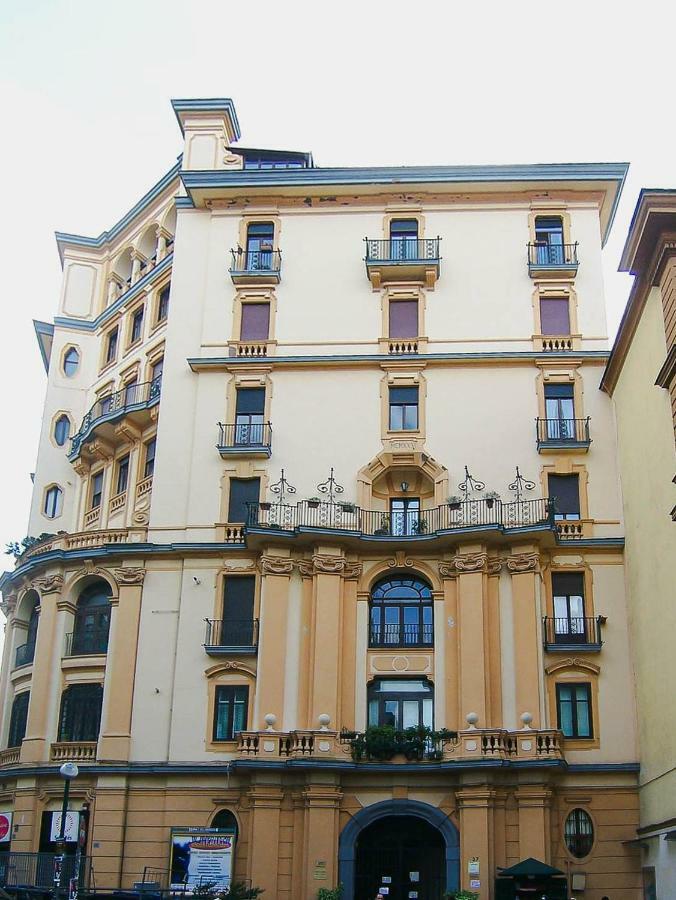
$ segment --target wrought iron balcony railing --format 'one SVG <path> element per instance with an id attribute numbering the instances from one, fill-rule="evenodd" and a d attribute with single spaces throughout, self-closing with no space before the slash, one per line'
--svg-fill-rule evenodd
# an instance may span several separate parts
<path id="1" fill-rule="evenodd" d="M 404 265 L 422 261 L 427 263 L 438 262 L 440 258 L 439 251 L 440 237 L 422 239 L 406 238 L 383 240 L 365 238 L 366 250 L 365 260 L 367 264 L 374 263 L 400 264 Z"/>
<path id="2" fill-rule="evenodd" d="M 578 263 L 577 242 L 570 244 L 552 244 L 543 241 L 528 243 L 528 263 L 530 272 L 537 269 L 577 269 Z"/>
<path id="3" fill-rule="evenodd" d="M 446 504 L 430 509 L 404 513 L 369 510 L 347 503 L 333 503 L 304 500 L 295 505 L 269 502 L 248 503 L 247 529 L 266 528 L 290 531 L 306 528 L 337 531 L 375 538 L 422 538 L 460 529 L 493 528 L 504 530 L 519 528 L 554 528 L 554 505 L 547 498 L 534 500 L 506 502 L 496 499 L 469 500 Z"/>
<path id="4" fill-rule="evenodd" d="M 233 281 L 244 280 L 256 280 L 260 277 L 270 278 L 279 283 L 281 272 L 281 250 L 266 249 L 248 250 L 239 247 L 231 250 L 231 265 L 229 270 Z"/>
<path id="5" fill-rule="evenodd" d="M 206 652 L 210 655 L 220 655 L 227 652 L 255 652 L 258 645 L 258 637 L 259 623 L 258 619 L 237 620 L 227 619 L 206 619 L 206 632 L 204 644 Z"/>
<path id="6" fill-rule="evenodd" d="M 410 648 L 421 647 L 432 647 L 434 640 L 434 627 L 432 623 L 416 624 L 403 624 L 388 625 L 384 624 L 376 625 L 372 624 L 370 628 L 369 641 L 369 647 L 406 647 Z"/>
<path id="7" fill-rule="evenodd" d="M 35 649 L 36 647 L 35 642 L 29 642 L 17 647 L 15 653 L 15 667 L 27 665 L 33 662 L 35 654 Z"/>
<path id="8" fill-rule="evenodd" d="M 606 620 L 603 616 L 595 617 L 572 617 L 568 618 L 552 617 L 544 617 L 543 622 L 544 644 L 546 650 L 564 650 L 577 649 L 600 650 L 603 643 L 601 633 L 602 626 Z"/>
<path id="9" fill-rule="evenodd" d="M 67 657 L 92 654 L 106 654 L 108 649 L 109 629 L 105 628 L 86 630 L 79 630 L 66 634 L 65 653 L 63 654 Z"/>
<path id="10" fill-rule="evenodd" d="M 121 390 L 111 394 L 96 401 L 84 417 L 78 431 L 71 439 L 69 454 L 69 460 L 77 457 L 83 443 L 100 423 L 117 419 L 129 412 L 145 408 L 155 404 L 159 401 L 161 390 L 161 378 L 157 378 L 152 381 L 128 385 Z"/>
<path id="11" fill-rule="evenodd" d="M 217 447 L 222 456 L 241 454 L 271 456 L 271 423 L 238 422 L 234 424 L 228 424 L 218 423 L 219 435 Z"/>
<path id="12" fill-rule="evenodd" d="M 548 446 L 559 448 L 569 446 L 573 446 L 577 448 L 587 447 L 591 444 L 590 431 L 590 417 L 585 418 L 537 418 L 536 423 L 536 433 L 538 450 Z"/>

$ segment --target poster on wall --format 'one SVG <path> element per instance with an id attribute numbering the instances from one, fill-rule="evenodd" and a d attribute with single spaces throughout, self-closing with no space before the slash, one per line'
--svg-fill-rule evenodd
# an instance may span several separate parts
<path id="1" fill-rule="evenodd" d="M 9 842 L 11 838 L 12 816 L 12 812 L 8 811 L 0 811 L 0 842 Z"/>
<path id="2" fill-rule="evenodd" d="M 232 873 L 235 838 L 234 829 L 177 827 L 171 829 L 171 846 L 170 857 L 172 889 L 185 888 L 190 889 L 203 883 L 213 883 L 218 890 L 229 887 Z"/>
<path id="3" fill-rule="evenodd" d="M 80 814 L 77 812 L 67 812 L 66 816 L 64 832 L 64 840 L 67 842 L 76 842 L 78 839 Z M 60 834 L 62 812 L 52 812 L 50 832 L 50 841 L 55 843 L 58 839 Z"/>

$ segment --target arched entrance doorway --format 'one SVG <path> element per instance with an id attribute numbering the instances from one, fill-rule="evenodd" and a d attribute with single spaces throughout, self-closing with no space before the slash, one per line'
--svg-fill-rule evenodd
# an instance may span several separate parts
<path id="1" fill-rule="evenodd" d="M 422 900 L 441 900 L 444 891 L 457 889 L 459 882 L 459 843 L 457 830 L 448 817 L 437 808 L 417 801 L 394 800 L 375 804 L 359 811 L 342 831 L 339 842 L 339 881 L 344 885 L 344 900 L 374 900 L 379 888 L 388 887 L 387 900 L 409 900 L 410 896 Z"/>

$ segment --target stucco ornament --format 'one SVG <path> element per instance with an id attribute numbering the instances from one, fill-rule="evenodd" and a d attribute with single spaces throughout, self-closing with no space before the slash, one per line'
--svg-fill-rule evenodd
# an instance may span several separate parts
<path id="1" fill-rule="evenodd" d="M 127 585 L 132 585 L 143 584 L 145 576 L 145 569 L 141 567 L 126 567 L 114 569 L 114 572 L 117 580 L 120 584 Z"/>
<path id="2" fill-rule="evenodd" d="M 513 555 L 507 559 L 507 568 L 510 573 L 520 573 L 537 570 L 539 562 L 539 557 L 537 553 L 524 553 Z"/>
<path id="3" fill-rule="evenodd" d="M 62 574 L 54 574 L 50 575 L 46 575 L 33 580 L 32 585 L 40 594 L 45 594 L 59 592 L 62 590 L 64 581 Z"/>
<path id="4" fill-rule="evenodd" d="M 487 555 L 484 553 L 459 555 L 454 558 L 453 562 L 459 573 L 470 573 L 484 570 L 487 563 Z"/>
<path id="5" fill-rule="evenodd" d="M 293 570 L 293 559 L 286 557 L 262 556 L 259 562 L 260 571 L 264 575 L 291 575 Z"/>
<path id="6" fill-rule="evenodd" d="M 314 567 L 316 572 L 326 574 L 342 574 L 346 565 L 346 561 L 344 557 L 316 554 L 313 558 Z"/>
<path id="7" fill-rule="evenodd" d="M 487 564 L 487 568 L 488 574 L 494 575 L 499 574 L 502 568 L 503 562 L 504 561 L 497 557 L 493 557 L 488 559 Z"/>

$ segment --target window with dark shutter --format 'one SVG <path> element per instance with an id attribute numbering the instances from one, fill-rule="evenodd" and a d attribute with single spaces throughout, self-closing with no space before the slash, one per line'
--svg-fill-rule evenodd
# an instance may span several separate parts
<path id="1" fill-rule="evenodd" d="M 389 303 L 389 338 L 414 338 L 418 336 L 418 300 L 398 300 Z"/>
<path id="2" fill-rule="evenodd" d="M 225 578 L 221 642 L 223 646 L 254 646 L 254 614 L 255 576 L 232 576 Z"/>
<path id="3" fill-rule="evenodd" d="M 59 741 L 98 741 L 100 723 L 103 688 L 101 684 L 79 684 L 71 686 L 65 690 L 62 696 L 58 738 Z"/>
<path id="4" fill-rule="evenodd" d="M 579 476 L 576 474 L 568 475 L 548 474 L 548 490 L 550 499 L 555 497 L 556 505 L 556 511 L 555 518 L 560 519 L 580 519 Z"/>
<path id="5" fill-rule="evenodd" d="M 30 691 L 25 691 L 15 696 L 12 706 L 10 720 L 8 741 L 7 748 L 12 748 L 20 746 L 25 736 L 26 729 L 30 694 Z"/>
<path id="6" fill-rule="evenodd" d="M 541 335 L 570 335 L 569 301 L 567 297 L 549 298 L 551 297 L 542 297 L 540 300 L 540 313 Z"/>
<path id="7" fill-rule="evenodd" d="M 263 415 L 265 407 L 265 388 L 248 388 L 237 390 L 236 403 L 236 415 Z"/>
<path id="8" fill-rule="evenodd" d="M 248 520 L 248 503 L 258 503 L 260 495 L 260 479 L 230 479 L 230 492 L 229 496 L 228 523 L 246 523 Z"/>
<path id="9" fill-rule="evenodd" d="M 242 303 L 241 330 L 240 339 L 244 341 L 253 340 L 267 340 L 269 333 L 270 303 Z"/>

